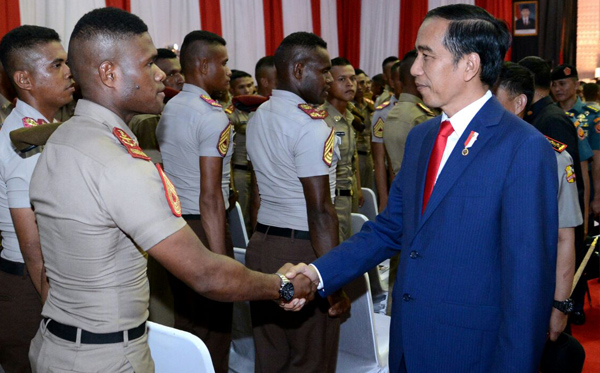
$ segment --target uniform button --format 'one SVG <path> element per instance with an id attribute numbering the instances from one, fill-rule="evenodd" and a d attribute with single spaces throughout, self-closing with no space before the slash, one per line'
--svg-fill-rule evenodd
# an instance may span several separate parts
<path id="1" fill-rule="evenodd" d="M 403 299 L 406 303 L 407 302 L 413 299 L 410 294 L 406 293 L 404 293 L 403 295 Z"/>
<path id="2" fill-rule="evenodd" d="M 410 257 L 412 259 L 416 259 L 418 256 L 419 258 L 419 256 L 418 252 L 413 250 L 412 252 L 411 250 Z"/>

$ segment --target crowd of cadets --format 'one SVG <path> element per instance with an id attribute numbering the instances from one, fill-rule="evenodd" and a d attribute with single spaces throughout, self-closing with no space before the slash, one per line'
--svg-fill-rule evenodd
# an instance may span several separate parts
<path id="1" fill-rule="evenodd" d="M 183 216 L 205 245 L 215 252 L 232 256 L 232 246 L 225 218 L 227 210 L 240 203 L 249 237 L 255 232 L 266 234 L 269 229 L 257 219 L 263 195 L 258 193 L 266 173 L 263 156 L 250 141 L 247 131 L 249 121 L 259 107 L 270 101 L 287 105 L 290 98 L 273 90 L 287 86 L 288 82 L 278 82 L 274 56 L 266 56 L 258 61 L 254 74 L 227 68 L 227 50 L 223 39 L 207 32 L 193 32 L 186 37 L 185 47 L 198 49 L 182 51 L 182 61 L 172 50 L 160 49 L 154 62 L 165 74 L 165 107 L 162 114 L 138 114 L 128 124 L 144 152 L 156 163 L 162 163 L 167 174 L 174 183 L 182 203 Z M 324 85 L 323 99 L 315 99 L 313 94 L 298 90 L 292 101 L 300 96 L 306 104 L 296 115 L 310 124 L 312 118 L 324 119 L 328 128 L 323 128 L 330 146 L 323 155 L 329 176 L 328 195 L 335 208 L 339 229 L 331 244 L 351 237 L 351 215 L 364 203 L 361 186 L 377 192 L 379 212 L 385 209 L 390 184 L 400 168 L 407 136 L 413 127 L 440 114 L 437 108 L 428 108 L 422 100 L 410 71 L 417 54 L 412 50 L 400 59 L 392 55 L 382 62 L 382 73 L 371 77 L 343 57 L 313 56 L 332 76 Z M 580 212 L 585 221 L 571 220 L 574 233 L 567 238 L 576 246 L 578 264 L 583 257 L 585 239 L 593 225 L 589 217 L 600 213 L 600 96 L 598 83 L 580 83 L 575 66 L 561 65 L 551 70 L 548 62 L 529 56 L 518 65 L 507 65 L 503 71 L 508 74 L 519 65 L 536 85 L 521 92 L 510 82 L 499 82 L 494 92 L 509 111 L 524 118 L 551 139 L 558 153 L 563 154 L 566 182 L 578 186 L 576 214 Z M 172 275 L 170 280 L 175 298 L 175 326 L 200 336 L 207 343 L 217 371 L 226 372 L 231 334 L 231 304 L 210 301 L 198 295 Z M 15 83 L 12 70 L 1 72 L 0 77 L 0 121 L 4 122 L 17 103 L 15 85 L 27 97 L 28 87 L 21 81 Z M 285 367 L 269 361 L 269 348 L 259 346 L 278 332 L 265 328 L 257 336 L 257 363 L 265 371 Z M 23 263 L 23 257 L 7 255 L 18 223 L 11 224 L 11 216 L 3 213 L 2 235 L 5 246 L 2 263 Z M 73 91 L 74 102 L 53 102 L 52 110 L 42 113 L 46 118 L 66 121 L 73 114 L 78 93 Z M 573 295 L 575 306 L 570 320 L 578 325 L 585 322 L 583 308 L 585 285 L 583 280 Z M 198 56 L 219 60 L 218 68 L 201 75 L 191 58 Z M 0 352 L 0 364 L 8 371 L 23 359 L 16 348 L 13 354 Z M 316 366 L 335 368 L 335 363 L 327 362 L 327 354 L 307 350 L 313 356 L 322 356 Z M 256 303 L 252 310 L 271 315 L 273 305 Z M 274 271 L 250 256 L 248 261 L 253 269 Z M 2 188 L 11 187 L 6 166 L 0 174 Z M 308 231 L 305 221 L 296 226 L 294 221 L 283 225 L 301 232 Z M 13 201 L 9 205 L 13 220 L 24 207 Z M 399 259 L 393 258 L 390 278 L 393 282 Z M 36 318 L 32 334 L 22 333 L 27 345 L 38 327 Z M 263 168 L 256 177 L 249 157 Z M 337 335 L 339 324 L 321 326 Z M 278 108 L 266 107 L 261 117 L 273 114 Z M 338 341 L 319 347 L 323 351 L 331 351 Z M 347 310 L 347 304 L 338 300 L 330 303 L 342 305 L 336 312 Z M 7 333 L 3 332 L 0 351 L 8 351 L 3 344 Z M 285 219 L 289 211 L 280 211 L 279 219 Z M 34 281 L 36 291 L 42 294 L 41 285 Z M 260 244 L 251 241 L 250 253 Z M 316 209 L 307 198 L 307 210 Z M 270 154 L 276 164 L 280 159 L 277 154 Z M 289 260 L 310 262 L 310 257 Z M 255 322 L 268 323 L 254 314 Z M 274 135 L 269 141 L 283 141 Z M 572 276 L 573 265 L 565 270 Z M 303 184 L 305 195 L 310 188 Z M 326 54 L 325 47 L 316 49 Z M 311 171 L 301 171 L 312 177 Z M 557 293 L 557 298 L 569 296 Z"/>

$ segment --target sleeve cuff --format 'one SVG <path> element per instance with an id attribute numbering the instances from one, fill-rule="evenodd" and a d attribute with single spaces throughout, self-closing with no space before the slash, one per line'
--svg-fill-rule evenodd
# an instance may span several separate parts
<path id="1" fill-rule="evenodd" d="M 321 275 L 318 269 L 315 265 L 311 264 L 308 265 L 312 267 L 315 269 L 315 270 L 317 274 L 319 279 L 319 283 L 316 290 L 321 291 L 324 289 L 324 283 Z"/>

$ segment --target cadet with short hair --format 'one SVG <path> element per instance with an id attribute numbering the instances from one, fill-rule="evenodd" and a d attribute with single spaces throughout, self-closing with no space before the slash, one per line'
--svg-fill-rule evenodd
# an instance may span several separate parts
<path id="1" fill-rule="evenodd" d="M 156 65 L 165 73 L 166 77 L 163 83 L 165 86 L 181 92 L 185 79 L 182 73 L 182 68 L 178 57 L 173 51 L 165 48 L 157 48 L 158 53 L 155 62 Z"/>
<path id="2" fill-rule="evenodd" d="M 266 97 L 270 97 L 272 90 L 276 88 L 277 80 L 277 75 L 273 56 L 265 56 L 260 59 L 257 63 L 255 69 L 255 76 L 257 84 L 257 94 Z"/>
<path id="3" fill-rule="evenodd" d="M 233 301 L 245 299 L 276 299 L 281 293 L 290 299 L 280 276 L 252 272 L 234 260 L 209 252 L 181 217 L 181 202 L 173 185 L 161 168 L 150 163 L 125 123 L 136 113 L 159 113 L 163 104 L 164 74 L 153 62 L 157 53 L 145 24 L 135 15 L 113 8 L 99 8 L 84 15 L 77 23 L 71 36 L 68 59 L 75 79 L 80 84 L 83 98 L 78 102 L 74 117 L 58 128 L 46 145 L 33 174 L 30 193 L 39 226 L 41 244 L 50 288 L 42 313 L 44 320 L 31 344 L 30 359 L 34 371 L 154 372 L 154 368 L 147 342 L 146 321 L 148 314 L 148 283 L 146 275 L 146 260 L 136 245 L 156 259 L 167 269 L 197 291 L 219 301 Z M 294 283 L 295 296 L 304 297 L 309 289 L 306 279 Z"/>
<path id="4" fill-rule="evenodd" d="M 397 56 L 388 56 L 382 63 L 382 77 L 384 82 L 383 91 L 379 96 L 375 102 L 375 106 L 378 106 L 391 99 L 395 94 L 395 88 L 393 87 L 391 70 L 393 65 L 400 61 Z"/>

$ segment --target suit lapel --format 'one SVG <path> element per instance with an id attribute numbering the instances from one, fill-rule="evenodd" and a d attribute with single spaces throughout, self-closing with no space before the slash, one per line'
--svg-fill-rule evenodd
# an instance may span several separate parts
<path id="1" fill-rule="evenodd" d="M 455 184 L 461 175 L 478 156 L 481 151 L 487 146 L 494 135 L 497 126 L 504 110 L 493 96 L 480 110 L 469 124 L 456 145 L 440 174 L 436 183 L 425 211 L 421 218 L 417 229 L 417 233 L 443 200 L 446 195 Z M 470 149 L 467 156 L 463 156 L 462 152 L 465 147 L 464 143 L 468 137 L 472 130 L 479 133 L 477 140 Z M 422 206 L 424 183 L 424 176 L 420 184 L 420 200 Z M 428 157 L 429 157 L 433 143 L 429 148 Z M 425 163 L 425 170 L 428 164 Z M 438 131 L 434 131 L 436 136 Z"/>

